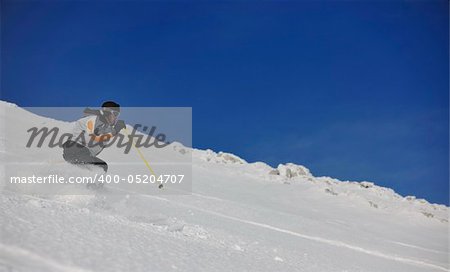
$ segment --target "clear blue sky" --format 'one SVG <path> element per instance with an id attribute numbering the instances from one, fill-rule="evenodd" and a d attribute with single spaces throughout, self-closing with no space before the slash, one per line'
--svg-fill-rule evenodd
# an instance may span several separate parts
<path id="1" fill-rule="evenodd" d="M 279 163 L 292 162 L 305 165 L 316 175 L 326 175 L 345 180 L 368 180 L 391 188 L 404 195 L 416 195 L 434 202 L 448 204 L 449 180 L 449 52 L 448 1 L 282 1 L 278 3 L 246 1 L 202 2 L 128 1 L 1 1 L 2 59 L 1 99 L 16 103 L 21 106 L 75 106 L 96 105 L 107 99 L 114 99 L 124 106 L 193 106 L 193 146 L 199 148 L 210 148 L 234 153 L 249 161 L 263 161 L 275 166 Z"/>

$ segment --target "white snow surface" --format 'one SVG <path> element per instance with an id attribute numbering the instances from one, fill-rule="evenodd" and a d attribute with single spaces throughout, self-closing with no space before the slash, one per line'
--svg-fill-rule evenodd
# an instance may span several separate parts
<path id="1" fill-rule="evenodd" d="M 3 187 L 0 202 L 0 271 L 342 271 L 403 271 L 407 272 L 438 271 L 449 271 L 449 208 L 412 197 L 402 197 L 390 189 L 381 187 L 369 182 L 340 181 L 329 177 L 315 177 L 305 166 L 286 164 L 273 168 L 263 162 L 249 163 L 233 154 L 188 148 L 177 142 L 163 149 L 166 157 L 192 154 L 193 180 L 192 195 L 155 195 L 113 194 L 107 189 L 91 195 L 81 184 L 77 195 L 41 195 L 12 192 Z M 69 128 L 71 124 L 35 115 L 13 104 L 0 101 L 0 147 L 2 164 L 27 160 L 58 169 L 59 174 L 69 174 L 80 169 L 62 161 L 61 149 L 35 149 L 32 154 L 24 148 L 22 133 L 37 124 Z M 119 159 L 114 146 L 99 155 L 103 160 Z M 6 137 L 5 122 L 19 136 L 13 140 Z M 144 155 L 151 161 L 155 154 L 152 149 L 144 149 Z M 136 163 L 141 160 L 133 153 Z M 114 172 L 114 164 L 109 169 Z"/>

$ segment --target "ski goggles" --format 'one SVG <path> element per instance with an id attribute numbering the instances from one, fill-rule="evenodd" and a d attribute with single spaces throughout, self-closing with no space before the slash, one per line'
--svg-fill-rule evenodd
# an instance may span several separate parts
<path id="1" fill-rule="evenodd" d="M 103 108 L 103 111 L 113 115 L 115 118 L 118 118 L 120 114 L 120 113 L 121 112 L 117 111 L 107 108 Z"/>

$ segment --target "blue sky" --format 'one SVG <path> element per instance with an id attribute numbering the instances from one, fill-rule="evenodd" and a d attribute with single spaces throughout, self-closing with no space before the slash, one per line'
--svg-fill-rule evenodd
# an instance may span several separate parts
<path id="1" fill-rule="evenodd" d="M 292 162 L 305 165 L 316 175 L 326 175 L 345 180 L 368 180 L 394 189 L 402 195 L 416 195 L 438 203 L 449 204 L 449 134 L 448 1 L 362 1 L 276 2 L 230 1 L 219 2 L 83 1 L 2 1 L 2 26 L 1 99 L 25 106 L 75 106 L 96 105 L 107 99 L 114 99 L 124 106 L 185 106 L 193 108 L 193 146 L 235 153 L 249 161 L 263 161 L 275 166 L 279 163 Z"/>

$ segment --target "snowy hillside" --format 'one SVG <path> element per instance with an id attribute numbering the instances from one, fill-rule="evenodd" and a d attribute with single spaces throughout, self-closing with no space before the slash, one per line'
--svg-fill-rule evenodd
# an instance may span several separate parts
<path id="1" fill-rule="evenodd" d="M 161 194 L 153 187 L 155 194 L 142 195 L 113 193 L 115 189 L 111 187 L 93 194 L 83 186 L 76 188 L 78 195 L 59 195 L 29 194 L 6 185 L 5 170 L 23 162 L 36 165 L 41 173 L 56 171 L 60 176 L 85 171 L 62 161 L 60 148 L 27 150 L 24 146 L 26 129 L 39 124 L 55 126 L 70 131 L 71 124 L 34 115 L 12 104 L 0 101 L 0 139 L 2 170 L 2 191 L 0 203 L 0 271 L 406 271 L 449 271 L 449 208 L 412 197 L 402 197 L 390 189 L 377 186 L 370 182 L 341 181 L 327 177 L 315 177 L 306 167 L 292 164 L 279 165 L 276 169 L 261 162 L 250 163 L 232 154 L 187 148 L 179 144 L 173 144 L 161 150 L 149 149 L 142 151 L 149 162 L 158 157 L 166 157 L 176 161 L 186 155 L 192 155 L 193 183 L 192 194 L 183 195 Z M 106 161 L 121 162 L 120 151 L 112 147 L 99 155 Z M 137 154 L 130 154 L 127 159 L 131 159 L 145 167 Z M 122 171 L 112 163 L 109 168 L 112 173 Z M 23 169 L 24 173 L 31 173 L 31 169 Z"/>

